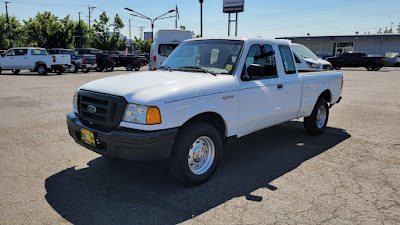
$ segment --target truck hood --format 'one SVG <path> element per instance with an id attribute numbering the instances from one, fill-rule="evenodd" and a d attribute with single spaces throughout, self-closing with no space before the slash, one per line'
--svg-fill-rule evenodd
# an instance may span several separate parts
<path id="1" fill-rule="evenodd" d="M 330 65 L 330 62 L 327 61 L 319 58 L 317 59 L 305 58 L 304 60 L 309 62 L 323 65 Z"/>
<path id="2" fill-rule="evenodd" d="M 178 71 L 156 71 L 140 72 L 109 77 L 93 81 L 82 86 L 79 88 L 86 90 L 118 96 L 122 96 L 130 103 L 146 104 L 149 105 L 174 101 L 223 92 L 232 91 L 236 89 L 236 83 L 233 75 L 219 75 L 215 76 L 207 73 L 195 72 L 197 73 Z"/>

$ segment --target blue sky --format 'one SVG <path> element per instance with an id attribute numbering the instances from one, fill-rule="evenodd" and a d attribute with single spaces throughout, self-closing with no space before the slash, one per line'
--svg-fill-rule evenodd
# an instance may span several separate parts
<path id="1" fill-rule="evenodd" d="M 294 36 L 310 34 L 317 35 L 354 34 L 355 30 L 361 33 L 370 31 L 372 33 L 377 31 L 381 27 L 390 26 L 392 22 L 396 28 L 400 21 L 400 0 L 302 0 L 287 0 L 283 1 L 263 0 L 245 0 L 245 11 L 239 14 L 238 35 L 245 37 L 255 37 L 272 38 L 286 36 Z M 35 16 L 39 12 L 50 11 L 57 16 L 64 17 L 69 14 L 74 19 L 78 20 L 78 12 L 82 12 L 81 18 L 87 20 L 89 5 L 98 7 L 92 12 L 95 19 L 103 10 L 113 17 L 117 12 L 121 17 L 126 25 L 121 34 L 128 36 L 128 20 L 132 18 L 132 36 L 139 36 L 139 26 L 144 26 L 146 32 L 151 30 L 150 21 L 130 16 L 128 11 L 124 10 L 124 7 L 129 7 L 149 17 L 156 17 L 171 9 L 175 9 L 175 5 L 178 5 L 180 16 L 179 25 L 185 25 L 186 29 L 193 30 L 196 34 L 200 33 L 200 6 L 198 0 L 150 0 L 146 1 L 131 0 L 9 0 L 9 13 L 16 16 L 20 20 Z M 227 36 L 227 25 L 228 15 L 222 12 L 222 0 L 204 0 L 203 7 L 203 33 L 205 37 Z M 174 19 L 167 19 L 155 22 L 155 30 L 173 28 L 175 23 Z M 5 13 L 4 1 L 0 1 L 0 13 Z M 234 25 L 232 22 L 232 30 Z"/>

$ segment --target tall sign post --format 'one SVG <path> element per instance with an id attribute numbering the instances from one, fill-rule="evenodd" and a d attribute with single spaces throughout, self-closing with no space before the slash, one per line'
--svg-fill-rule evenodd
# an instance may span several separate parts
<path id="1" fill-rule="evenodd" d="M 223 11 L 224 13 L 228 13 L 228 36 L 230 36 L 230 26 L 231 22 L 235 22 L 235 36 L 237 36 L 238 20 L 238 13 L 244 11 L 244 0 L 223 0 Z M 231 20 L 231 13 L 235 13 L 236 15 L 236 16 L 235 20 Z"/>

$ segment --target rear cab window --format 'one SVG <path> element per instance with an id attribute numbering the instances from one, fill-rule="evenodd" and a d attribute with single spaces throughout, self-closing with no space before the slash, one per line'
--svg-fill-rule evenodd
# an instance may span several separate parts
<path id="1" fill-rule="evenodd" d="M 296 73 L 296 69 L 295 64 L 293 59 L 293 55 L 289 46 L 283 45 L 279 45 L 279 50 L 281 54 L 282 62 L 284 66 L 284 69 L 286 74 L 294 74 Z"/>
<path id="2" fill-rule="evenodd" d="M 165 57 L 169 56 L 172 52 L 179 44 L 159 44 L 158 50 L 158 54 L 162 56 L 166 56 Z"/>

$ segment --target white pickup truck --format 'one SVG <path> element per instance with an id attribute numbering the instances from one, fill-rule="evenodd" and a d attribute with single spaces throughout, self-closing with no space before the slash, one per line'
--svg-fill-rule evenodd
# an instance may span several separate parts
<path id="1" fill-rule="evenodd" d="M 68 69 L 71 65 L 70 55 L 48 55 L 46 50 L 42 48 L 23 47 L 21 48 L 12 48 L 7 51 L 1 55 L 0 62 L 0 74 L 2 70 L 11 70 L 14 74 L 18 74 L 22 70 L 29 70 L 37 72 L 41 75 L 45 75 L 50 71 L 55 71 L 59 74 Z"/>
<path id="2" fill-rule="evenodd" d="M 69 133 L 76 142 L 89 149 L 107 157 L 137 161 L 169 159 L 169 165 L 172 176 L 186 185 L 200 184 L 210 178 L 215 171 L 220 161 L 222 152 L 222 144 L 268 127 L 298 118 L 304 117 L 304 127 L 309 134 L 320 135 L 326 128 L 330 107 L 341 100 L 343 77 L 341 72 L 332 71 L 301 73 L 297 72 L 293 55 L 288 43 L 284 41 L 257 39 L 230 39 L 195 39 L 186 41 L 177 47 L 156 72 L 141 72 L 110 77 L 90 82 L 78 88 L 74 96 L 73 109 L 67 116 L 67 122 Z"/>

